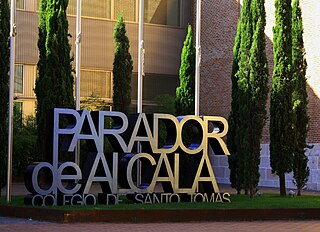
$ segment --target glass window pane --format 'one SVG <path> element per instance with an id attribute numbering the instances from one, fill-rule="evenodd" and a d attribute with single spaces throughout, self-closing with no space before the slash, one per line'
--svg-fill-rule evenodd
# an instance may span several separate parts
<path id="1" fill-rule="evenodd" d="M 125 21 L 135 21 L 137 12 L 136 11 L 136 1 L 138 0 L 117 0 L 115 1 L 114 2 L 114 19 L 117 19 L 122 12 L 123 14 L 123 16 Z"/>
<path id="2" fill-rule="evenodd" d="M 23 66 L 21 65 L 15 65 L 15 69 L 14 82 L 14 93 L 19 94 L 23 94 Z"/>
<path id="3" fill-rule="evenodd" d="M 180 0 L 149 0 L 145 1 L 145 22 L 148 23 L 166 25 L 176 26 L 180 26 Z"/>
<path id="4" fill-rule="evenodd" d="M 111 98 L 111 72 L 101 71 L 81 70 L 81 75 L 80 88 L 81 94 L 80 92 L 81 97 L 85 97 L 104 98 Z"/>
<path id="5" fill-rule="evenodd" d="M 109 19 L 111 18 L 111 0 L 82 0 L 81 3 L 82 13 L 81 11 L 82 16 L 98 18 L 102 18 Z M 76 15 L 77 5 L 77 0 L 69 0 L 69 4 L 67 10 L 67 14 L 72 15 Z"/>
<path id="6" fill-rule="evenodd" d="M 180 0 L 167 0 L 167 25 L 176 26 L 180 26 L 180 11 L 181 9 L 180 4 Z"/>
<path id="7" fill-rule="evenodd" d="M 16 3 L 16 8 L 19 9 L 24 9 L 25 8 L 24 5 L 24 0 L 17 0 Z"/>
<path id="8" fill-rule="evenodd" d="M 111 0 L 82 0 L 82 16 L 84 16 L 100 18 L 110 19 L 111 17 Z"/>
<path id="9" fill-rule="evenodd" d="M 23 104 L 24 103 L 15 101 L 13 107 L 14 107 L 13 109 L 15 128 L 17 128 L 17 130 L 21 129 L 23 121 Z"/>

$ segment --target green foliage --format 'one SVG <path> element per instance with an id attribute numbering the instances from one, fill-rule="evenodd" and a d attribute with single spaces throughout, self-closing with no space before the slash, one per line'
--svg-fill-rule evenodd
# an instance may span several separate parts
<path id="1" fill-rule="evenodd" d="M 24 118 L 19 110 L 14 107 L 13 134 L 14 137 L 13 142 L 13 165 L 12 169 L 13 171 L 13 176 L 17 176 L 21 177 L 23 176 L 27 166 L 31 163 L 39 161 L 39 157 L 37 151 L 37 138 L 36 119 L 32 116 L 28 116 Z"/>
<path id="2" fill-rule="evenodd" d="M 231 78 L 232 84 L 232 96 L 231 111 L 228 118 L 229 129 L 228 134 L 227 140 L 227 144 L 230 154 L 228 158 L 230 173 L 230 177 L 231 187 L 237 190 L 237 192 L 239 195 L 242 188 L 242 185 L 239 179 L 240 172 L 238 163 L 239 163 L 237 152 L 236 139 L 236 134 L 238 130 L 239 121 L 238 110 L 239 107 L 238 102 L 238 79 L 236 75 L 238 71 L 239 67 L 238 62 L 239 64 L 239 54 L 241 38 L 241 20 L 239 20 L 237 30 L 233 52 L 233 58 L 234 56 L 233 62 Z M 242 11 L 243 14 L 245 8 Z"/>
<path id="3" fill-rule="evenodd" d="M 46 12 L 47 0 L 41 0 L 40 3 L 39 11 L 38 15 L 39 19 L 38 34 L 38 42 L 37 42 L 39 53 L 39 59 L 37 65 L 38 77 L 36 80 L 35 88 L 35 92 L 37 99 L 37 105 L 36 116 L 39 133 L 39 138 L 43 137 L 44 132 L 42 128 L 44 123 L 43 116 L 42 107 L 45 103 L 45 91 L 41 90 L 46 87 L 46 83 L 45 79 L 46 73 Z"/>
<path id="4" fill-rule="evenodd" d="M 161 113 L 174 114 L 175 110 L 175 98 L 172 96 L 168 94 L 163 94 L 165 95 L 160 95 L 155 98 L 156 104 L 157 102 L 157 107 L 156 111 L 157 113 Z"/>
<path id="5" fill-rule="evenodd" d="M 180 72 L 179 70 L 180 86 L 176 90 L 176 95 L 175 106 L 177 115 L 190 115 L 194 114 L 195 88 L 195 57 L 196 53 L 193 40 L 193 36 L 191 24 L 188 27 L 188 33 L 184 42 L 184 45 L 182 50 L 181 59 Z"/>
<path id="6" fill-rule="evenodd" d="M 263 126 L 265 125 L 266 113 L 266 104 L 268 92 L 268 66 L 265 48 L 265 37 L 264 33 L 265 23 L 265 9 L 263 0 L 249 0 L 244 1 L 234 47 L 234 58 L 232 74 L 232 110 L 229 116 L 229 120 L 230 130 L 227 142 L 230 147 L 229 165 L 231 172 L 230 179 L 232 187 L 237 189 L 238 194 L 243 189 L 250 192 L 250 196 L 253 196 L 259 181 L 260 147 Z"/>
<path id="7" fill-rule="evenodd" d="M 8 112 L 8 96 L 9 88 L 8 90 L 9 77 L 8 72 L 9 74 L 10 56 L 9 40 L 10 26 L 10 14 L 8 2 L 7 0 L 0 0 L 0 197 L 1 195 L 1 188 L 5 185 L 6 171 L 6 162 L 5 162 L 7 155 L 7 137 L 8 131 L 7 126 L 8 120 L 7 122 Z"/>
<path id="8" fill-rule="evenodd" d="M 93 94 L 83 100 L 81 100 L 81 108 L 82 110 L 95 111 L 106 111 L 110 110 L 110 105 L 108 105 L 107 101 L 98 97 Z"/>
<path id="9" fill-rule="evenodd" d="M 72 68 L 71 63 L 73 59 L 70 56 L 71 47 L 69 43 L 68 34 L 68 22 L 66 14 L 66 10 L 68 5 L 68 1 L 58 0 L 50 0 L 46 1 L 41 1 L 39 15 L 39 34 L 38 45 L 39 51 L 38 74 L 38 78 L 36 82 L 35 92 L 37 97 L 37 114 L 38 140 L 42 157 L 48 154 L 47 160 L 50 159 L 50 153 L 47 148 L 51 147 L 50 132 L 49 110 L 57 107 L 66 108 L 74 106 L 74 102 L 73 87 L 74 79 L 72 75 Z"/>
<path id="10" fill-rule="evenodd" d="M 285 173 L 292 171 L 293 161 L 293 147 L 294 142 L 293 123 L 293 118 L 292 95 L 293 91 L 292 80 L 292 68 L 291 64 L 292 60 L 292 35 L 291 31 L 292 25 L 292 15 L 291 0 L 276 0 L 275 2 L 276 14 L 276 23 L 273 29 L 274 33 L 274 70 L 272 78 L 271 104 L 270 107 L 270 161 L 272 172 L 278 174 L 280 181 L 280 195 L 286 195 L 285 182 Z"/>
<path id="11" fill-rule="evenodd" d="M 305 57 L 305 53 L 303 37 L 303 25 L 301 13 L 300 2 L 299 0 L 294 0 L 293 4 L 292 13 L 292 48 L 293 86 L 294 89 L 293 94 L 293 98 L 294 126 L 293 126 L 295 137 L 293 159 L 293 170 L 295 182 L 298 190 L 298 195 L 301 195 L 301 190 L 307 183 L 310 170 L 307 165 L 308 159 L 305 154 L 305 150 L 307 146 L 306 140 L 307 136 L 308 117 L 307 113 L 307 109 L 308 97 L 306 87 L 306 71 L 307 65 Z"/>
<path id="12" fill-rule="evenodd" d="M 131 82 L 133 66 L 133 63 L 131 55 L 129 51 L 130 46 L 128 37 L 126 35 L 126 30 L 122 15 L 120 15 L 114 30 L 115 53 L 113 65 L 113 106 L 114 110 L 122 112 L 128 116 L 131 102 Z"/>

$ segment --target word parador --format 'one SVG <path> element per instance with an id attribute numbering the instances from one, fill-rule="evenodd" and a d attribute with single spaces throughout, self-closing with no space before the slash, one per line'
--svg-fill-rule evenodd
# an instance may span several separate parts
<path id="1" fill-rule="evenodd" d="M 210 145 L 215 154 L 230 155 L 223 139 L 228 130 L 228 124 L 224 118 L 215 116 L 205 116 L 199 117 L 191 115 L 179 117 L 167 114 L 155 114 L 149 115 L 142 113 L 129 118 L 121 112 L 107 111 L 90 112 L 56 108 L 54 112 L 53 133 L 53 150 L 52 163 L 45 162 L 34 164 L 30 170 L 32 186 L 27 187 L 29 191 L 42 196 L 61 193 L 67 195 L 80 194 L 88 194 L 93 182 L 106 182 L 110 190 L 108 194 L 118 194 L 118 177 L 125 174 L 130 187 L 126 192 L 139 194 L 144 193 L 153 193 L 157 182 L 169 182 L 172 193 L 177 194 L 183 193 L 192 194 L 196 192 L 199 182 L 209 182 L 215 192 L 219 192 L 208 154 Z M 96 155 L 93 163 L 85 182 L 77 182 L 83 178 L 83 172 L 78 165 L 72 162 L 59 163 L 59 153 L 60 141 L 62 136 L 69 136 L 71 139 L 67 149 L 70 152 L 74 152 L 79 140 L 86 140 L 94 144 L 93 149 Z M 198 165 L 191 188 L 183 188 L 179 186 L 179 154 L 201 157 Z M 132 171 L 135 161 L 145 159 L 155 168 L 151 182 L 144 188 L 135 185 L 132 176 Z M 126 154 L 135 153 L 135 148 L 137 143 L 141 144 L 143 149 L 138 153 L 133 155 L 128 162 L 126 173 L 118 173 L 118 153 Z M 38 176 L 42 168 L 49 169 L 53 176 L 50 187 L 42 188 L 38 182 Z M 104 143 L 107 138 L 113 147 L 112 161 L 112 167 L 107 163 L 104 151 Z M 190 124 L 193 130 L 191 145 L 186 143 L 183 139 L 183 131 Z M 164 143 L 159 144 L 159 133 L 160 123 L 165 125 L 167 135 Z M 73 126 L 61 127 L 61 120 L 66 117 L 73 121 Z M 104 176 L 97 176 L 98 163 L 102 164 Z M 71 181 L 75 183 L 72 188 L 64 186 L 63 181 Z M 164 166 L 166 170 L 167 176 L 160 175 L 160 169 Z M 201 176 L 202 171 L 205 166 L 209 175 Z M 73 174 L 65 174 L 66 169 L 73 170 Z M 105 126 L 111 121 L 113 122 L 113 127 Z M 169 161 L 168 155 L 173 158 Z"/>

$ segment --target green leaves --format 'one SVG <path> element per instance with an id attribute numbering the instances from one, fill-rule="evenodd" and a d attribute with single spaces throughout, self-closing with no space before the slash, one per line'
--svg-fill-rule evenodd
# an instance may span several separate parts
<path id="1" fill-rule="evenodd" d="M 293 87 L 292 104 L 292 108 L 294 116 L 293 119 L 294 141 L 293 162 L 293 172 L 295 181 L 298 191 L 299 196 L 301 193 L 301 189 L 306 185 L 310 171 L 307 165 L 308 159 L 305 154 L 305 150 L 307 146 L 306 140 L 307 138 L 307 128 L 309 119 L 307 113 L 308 97 L 306 87 L 307 86 L 306 79 L 306 71 L 307 65 L 305 57 L 305 53 L 303 37 L 303 26 L 300 5 L 300 0 L 294 0 L 293 4 L 292 15 L 292 58 L 293 76 L 292 83 Z"/>
<path id="2" fill-rule="evenodd" d="M 299 0 L 295 0 L 291 9 L 291 0 L 276 0 L 276 25 L 274 28 L 274 69 L 270 111 L 270 137 L 271 167 L 274 172 L 284 177 L 284 173 L 289 172 L 293 170 L 295 180 L 299 193 L 306 183 L 308 178 L 309 172 L 307 165 L 307 158 L 304 153 L 307 146 L 306 142 L 308 118 L 307 113 L 307 103 L 306 80 L 305 76 L 306 72 L 306 61 L 304 57 L 305 52 L 303 42 L 303 33 L 301 13 L 299 4 Z M 280 188 L 281 195 L 285 195 L 285 183 L 281 183 L 286 180 L 280 178 Z"/>
<path id="3" fill-rule="evenodd" d="M 265 16 L 264 1 L 260 0 L 245 0 L 243 4 L 234 47 L 234 58 L 232 74 L 232 110 L 229 116 L 229 122 L 230 128 L 227 143 L 230 149 L 231 155 L 229 158 L 229 165 L 231 172 L 230 179 L 232 187 L 236 188 L 238 192 L 243 189 L 253 195 L 258 184 L 259 178 L 260 148 L 260 141 L 266 117 L 266 103 L 268 91 L 268 66 L 265 51 L 265 37 L 264 33 L 265 23 Z"/>
<path id="4" fill-rule="evenodd" d="M 194 114 L 195 82 L 195 57 L 196 53 L 193 41 L 193 37 L 192 28 L 190 24 L 188 27 L 188 33 L 186 37 L 182 51 L 181 58 L 181 63 L 179 73 L 180 82 L 180 86 L 176 89 L 176 93 L 175 106 L 177 115 L 187 115 Z"/>
<path id="5" fill-rule="evenodd" d="M 68 1 L 56 0 L 41 0 L 39 12 L 39 29 L 38 46 L 39 50 L 38 73 L 38 77 L 36 81 L 35 91 L 37 98 L 37 110 L 36 114 L 37 118 L 38 138 L 41 153 L 43 158 L 45 154 L 50 153 L 46 151 L 50 146 L 50 134 L 49 109 L 57 107 L 74 107 L 74 99 L 73 90 L 74 79 L 72 73 L 72 68 L 71 63 L 73 59 L 70 55 L 71 47 L 69 43 L 68 32 L 68 22 L 66 12 Z"/>
<path id="6" fill-rule="evenodd" d="M 115 54 L 114 58 L 113 67 L 113 106 L 116 111 L 120 111 L 128 115 L 130 110 L 131 98 L 131 82 L 133 66 L 133 63 L 131 55 L 129 51 L 130 46 L 128 37 L 126 35 L 126 30 L 122 15 L 120 15 L 114 29 Z"/>

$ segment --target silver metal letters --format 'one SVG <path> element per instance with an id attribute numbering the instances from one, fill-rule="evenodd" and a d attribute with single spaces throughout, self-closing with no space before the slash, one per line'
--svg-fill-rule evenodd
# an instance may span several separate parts
<path id="1" fill-rule="evenodd" d="M 171 186 L 174 198 L 180 195 L 175 194 L 188 194 L 195 197 L 200 182 L 209 183 L 215 193 L 220 193 L 209 158 L 209 146 L 215 151 L 222 152 L 218 155 L 230 155 L 223 139 L 228 130 L 228 123 L 223 117 L 209 116 L 198 117 L 193 115 L 177 117 L 167 114 L 154 114 L 150 116 L 143 113 L 137 114 L 133 125 L 124 113 L 119 112 L 103 111 L 95 112 L 95 117 L 88 111 L 78 111 L 71 109 L 63 109 L 55 108 L 54 112 L 53 133 L 53 158 L 52 163 L 45 162 L 34 164 L 32 175 L 32 190 L 37 197 L 60 193 L 76 196 L 69 200 L 73 203 L 77 199 L 88 194 L 93 182 L 106 182 L 111 192 L 105 194 L 118 194 L 120 190 L 118 186 L 118 175 L 126 175 L 130 189 L 125 190 L 129 193 L 144 194 L 154 193 L 156 184 L 166 182 Z M 83 173 L 79 166 L 74 162 L 59 163 L 59 142 L 63 136 L 69 136 L 71 140 L 68 147 L 68 152 L 74 152 L 79 140 L 91 140 L 95 147 L 96 155 L 86 182 L 82 183 Z M 182 155 L 199 156 L 200 161 L 198 165 L 193 183 L 190 188 L 182 188 L 179 184 L 179 161 Z M 152 180 L 147 187 L 136 186 L 135 182 L 132 177 L 133 168 L 136 162 L 142 159 L 154 168 Z M 119 153 L 135 153 L 135 147 L 138 142 L 142 144 L 147 144 L 150 149 L 146 152 L 143 148 L 141 153 L 133 155 L 128 164 L 126 173 L 118 173 Z M 112 167 L 108 164 L 104 150 L 105 140 L 111 137 L 119 149 L 114 151 L 112 155 Z M 41 169 L 48 169 L 52 175 L 52 182 L 49 187 L 43 188 L 39 185 L 38 175 Z M 187 124 L 193 125 L 196 131 L 194 138 L 195 142 L 188 146 L 183 140 L 183 131 Z M 159 142 L 159 123 L 164 123 L 167 128 L 167 139 L 164 145 L 160 147 Z M 71 127 L 62 127 L 61 118 L 70 117 L 75 124 Z M 116 125 L 110 129 L 105 127 L 107 119 L 111 119 Z M 99 164 L 102 165 L 104 175 L 98 177 L 96 172 Z M 74 185 L 68 188 L 62 184 L 64 180 L 74 181 Z M 165 168 L 167 176 L 159 176 L 161 167 Z M 208 171 L 206 176 L 200 176 L 204 168 Z M 73 175 L 64 173 L 65 169 L 72 170 Z M 138 201 L 144 195 L 136 195 Z M 83 131 L 86 124 L 86 133 Z M 140 132 L 143 127 L 143 133 Z"/>

